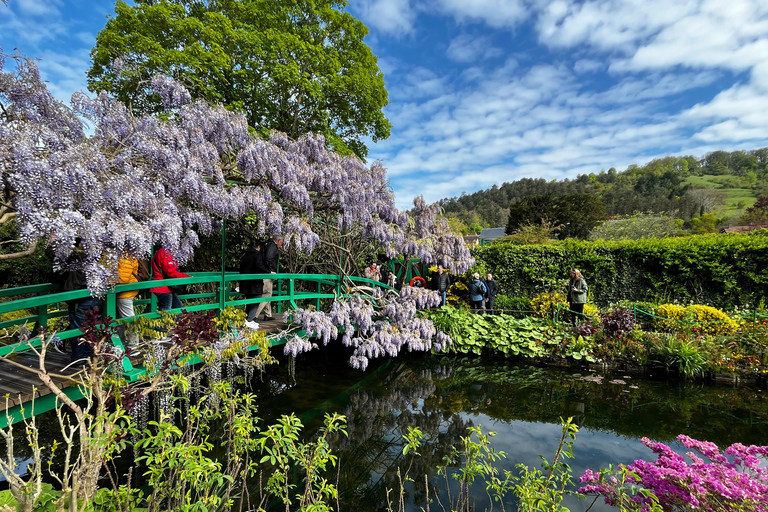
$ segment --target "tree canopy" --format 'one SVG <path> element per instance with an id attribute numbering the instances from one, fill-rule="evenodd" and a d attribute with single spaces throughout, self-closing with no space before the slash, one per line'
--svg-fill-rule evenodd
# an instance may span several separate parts
<path id="1" fill-rule="evenodd" d="M 520 228 L 529 225 L 548 225 L 559 229 L 559 238 L 565 238 L 572 237 L 587 238 L 591 230 L 606 217 L 604 204 L 598 197 L 588 194 L 573 194 L 558 196 L 545 194 L 534 196 L 525 197 L 518 201 L 511 204 L 506 232 L 510 235 Z"/>
<path id="2" fill-rule="evenodd" d="M 364 24 L 342 10 L 347 4 L 347 0 L 137 0 L 134 6 L 121 1 L 116 2 L 115 13 L 97 37 L 97 42 L 91 53 L 93 64 L 88 73 L 89 89 L 94 92 L 107 91 L 139 113 L 155 113 L 163 108 L 163 103 L 150 86 L 149 77 L 160 74 L 171 77 L 185 85 L 192 97 L 223 104 L 229 109 L 243 113 L 249 125 L 266 135 L 271 130 L 281 131 L 293 139 L 310 132 L 323 135 L 329 147 L 342 154 L 354 153 L 363 159 L 368 153 L 362 138 L 369 137 L 374 141 L 388 138 L 391 126 L 381 110 L 388 102 L 383 75 L 371 50 L 363 41 L 368 32 Z"/>

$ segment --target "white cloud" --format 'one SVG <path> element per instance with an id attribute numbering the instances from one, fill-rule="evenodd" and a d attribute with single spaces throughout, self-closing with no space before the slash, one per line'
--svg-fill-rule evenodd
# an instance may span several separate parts
<path id="1" fill-rule="evenodd" d="M 467 34 L 463 34 L 454 38 L 449 45 L 446 51 L 446 55 L 453 61 L 464 63 L 469 63 L 499 57 L 504 54 L 502 50 L 492 44 L 490 38 L 481 36 L 477 37 Z"/>
<path id="2" fill-rule="evenodd" d="M 588 59 L 580 59 L 574 63 L 573 70 L 580 74 L 595 72 L 606 66 L 601 62 L 596 60 Z"/>
<path id="3" fill-rule="evenodd" d="M 381 32 L 399 36 L 413 33 L 417 12 L 411 4 L 411 0 L 352 0 L 351 4 L 355 11 L 359 12 L 362 20 L 368 25 L 375 28 Z"/>
<path id="4" fill-rule="evenodd" d="M 462 22 L 469 21 L 480 21 L 492 27 L 498 28 L 503 27 L 514 27 L 527 17 L 528 13 L 523 2 L 519 0 L 435 0 L 436 7 L 443 12 L 453 16 Z"/>

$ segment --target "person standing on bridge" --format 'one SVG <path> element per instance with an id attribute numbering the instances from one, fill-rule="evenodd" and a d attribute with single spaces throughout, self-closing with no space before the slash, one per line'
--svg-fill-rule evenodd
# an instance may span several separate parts
<path id="1" fill-rule="evenodd" d="M 170 279 L 190 277 L 192 276 L 179 271 L 171 253 L 165 248 L 160 248 L 154 255 L 152 259 L 152 280 L 161 281 L 165 279 Z M 149 289 L 157 298 L 157 310 L 177 309 L 183 306 L 177 294 L 180 287 L 174 286 L 160 286 Z"/>
<path id="2" fill-rule="evenodd" d="M 283 246 L 284 239 L 282 235 L 274 235 L 272 240 L 262 246 L 263 254 L 263 263 L 266 271 L 272 274 L 276 274 L 279 264 L 279 248 Z M 275 320 L 272 315 L 271 302 L 263 302 L 258 305 L 254 318 L 258 319 L 258 317 L 263 310 L 266 310 L 264 320 L 266 321 Z M 263 282 L 263 290 L 262 297 L 271 297 L 273 294 L 274 279 L 265 279 Z"/>
<path id="3" fill-rule="evenodd" d="M 267 271 L 264 267 L 262 247 L 263 249 L 263 244 L 254 239 L 250 248 L 246 250 L 240 262 L 239 270 L 241 274 L 259 274 Z M 246 299 L 250 300 L 262 296 L 263 292 L 263 280 L 259 279 L 248 279 L 240 281 L 239 286 L 240 292 L 244 294 Z M 258 304 L 257 303 L 246 304 L 246 312 L 247 316 L 245 326 L 257 331 L 259 325 L 256 321 Z"/>

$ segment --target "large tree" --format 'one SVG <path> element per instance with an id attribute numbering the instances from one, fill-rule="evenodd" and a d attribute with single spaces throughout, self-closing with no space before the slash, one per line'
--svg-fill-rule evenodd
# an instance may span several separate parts
<path id="1" fill-rule="evenodd" d="M 323 135 L 329 147 L 342 154 L 354 153 L 363 159 L 368 153 L 362 138 L 369 137 L 374 141 L 388 138 L 391 126 L 382 112 L 388 101 L 383 75 L 371 50 L 363 41 L 368 32 L 364 24 L 344 11 L 347 0 L 137 0 L 135 6 L 117 1 L 114 15 L 98 35 L 96 45 L 91 53 L 93 64 L 88 74 L 89 88 L 92 92 L 108 91 L 140 113 L 158 112 L 164 106 L 150 86 L 148 77 L 160 74 L 171 77 L 185 85 L 192 95 L 243 113 L 249 125 L 267 134 L 272 130 L 281 131 L 293 139 L 310 132 Z"/>
<path id="2" fill-rule="evenodd" d="M 598 223 L 606 218 L 605 206 L 599 197 L 589 194 L 569 194 L 560 196 L 544 195 L 529 196 L 511 204 L 508 224 L 506 230 L 507 234 L 512 234 L 523 226 L 548 224 L 559 228 L 560 237 L 588 238 L 590 232 Z"/>

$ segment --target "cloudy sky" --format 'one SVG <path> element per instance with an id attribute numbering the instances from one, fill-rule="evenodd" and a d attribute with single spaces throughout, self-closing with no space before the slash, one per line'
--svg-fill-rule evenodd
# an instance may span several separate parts
<path id="1" fill-rule="evenodd" d="M 703 155 L 712 150 L 749 149 L 768 146 L 768 1 L 755 0 L 350 0 L 349 10 L 372 29 L 367 41 L 377 55 L 386 79 L 391 103 L 385 110 L 393 125 L 390 139 L 371 146 L 371 157 L 383 160 L 402 208 L 416 195 L 422 193 L 429 202 L 525 177 L 556 179 L 647 162 L 653 158 L 673 154 Z M 8 0 L 9 6 L 0 6 L 0 46 L 7 53 L 18 47 L 26 55 L 40 58 L 40 68 L 57 96 L 65 100 L 73 91 L 85 88 L 85 72 L 89 65 L 89 51 L 114 4 L 108 0 Z"/>

